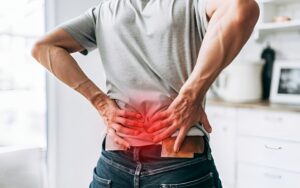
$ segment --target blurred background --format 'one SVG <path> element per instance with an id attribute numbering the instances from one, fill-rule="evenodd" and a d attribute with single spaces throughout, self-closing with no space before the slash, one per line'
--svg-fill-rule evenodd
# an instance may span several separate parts
<path id="1" fill-rule="evenodd" d="M 37 39 L 57 25 L 80 14 L 99 2 L 95 0 L 9 0 L 1 3 L 0 12 L 0 188 L 78 188 L 87 187 L 92 178 L 92 171 L 100 155 L 104 124 L 98 114 L 84 98 L 51 75 L 31 57 L 30 52 L 32 45 Z M 233 63 L 225 69 L 212 86 L 207 95 L 206 111 L 213 128 L 211 136 L 211 146 L 224 188 L 299 188 L 300 181 L 300 112 L 300 0 L 258 0 L 261 12 L 259 21 L 252 36 Z M 97 49 L 87 56 L 83 56 L 77 53 L 72 54 L 84 71 L 101 89 L 105 90 L 105 77 Z"/>

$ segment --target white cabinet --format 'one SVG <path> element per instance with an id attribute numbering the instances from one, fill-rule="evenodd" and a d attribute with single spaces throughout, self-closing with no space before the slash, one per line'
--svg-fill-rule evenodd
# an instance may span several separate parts
<path id="1" fill-rule="evenodd" d="M 234 188 L 235 178 L 235 165 L 236 157 L 235 152 L 236 136 L 236 124 L 235 120 L 236 114 L 236 110 L 231 108 L 217 107 L 207 107 L 206 109 L 207 115 L 213 128 L 211 135 L 210 133 L 211 138 L 210 145 L 211 143 L 212 152 L 220 177 L 225 187 L 230 188 Z"/>
<path id="2" fill-rule="evenodd" d="M 238 125 L 239 134 L 243 135 L 247 135 L 258 136 L 269 138 L 282 139 L 292 141 L 300 141 L 299 130 L 300 132 L 300 113 L 293 112 L 279 111 L 271 111 L 263 109 L 239 109 L 237 119 L 239 126 Z"/>
<path id="3" fill-rule="evenodd" d="M 224 187 L 235 188 L 292 188 L 300 186 L 300 107 L 276 106 L 261 104 L 235 104 L 211 101 L 207 106 L 206 111 L 213 130 L 211 134 L 211 142 L 212 153 L 216 163 L 217 168 L 220 174 L 220 178 L 223 183 Z"/>
<path id="4" fill-rule="evenodd" d="M 275 139 L 268 139 L 257 137 L 238 136 L 238 162 L 247 162 L 259 165 L 263 165 L 298 172 L 300 172 L 300 161 L 299 163 L 300 155 L 300 142 L 293 142 L 283 141 Z"/>
<path id="5" fill-rule="evenodd" d="M 238 188 L 257 187 L 257 188 L 262 187 L 266 188 L 270 187 L 275 188 L 283 188 L 296 187 L 300 185 L 300 165 L 299 161 L 300 155 L 300 125 L 300 113 L 281 111 L 271 111 L 264 109 L 238 109 L 238 119 L 237 117 L 238 131 L 237 164 L 238 168 L 237 173 Z"/>
<path id="6" fill-rule="evenodd" d="M 266 167 L 262 166 L 244 163 L 239 163 L 238 168 L 237 188 L 292 188 L 296 187 L 300 185 L 300 173 L 295 173 L 290 171 L 282 170 L 275 168 Z"/>

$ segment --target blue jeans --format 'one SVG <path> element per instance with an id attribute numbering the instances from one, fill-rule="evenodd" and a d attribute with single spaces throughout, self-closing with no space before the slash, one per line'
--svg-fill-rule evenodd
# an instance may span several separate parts
<path id="1" fill-rule="evenodd" d="M 214 160 L 211 154 L 211 149 L 207 138 L 205 135 L 205 148 L 202 154 L 195 153 L 194 158 L 170 158 L 160 157 L 161 149 L 161 145 L 152 145 L 148 146 L 132 147 L 127 151 L 105 151 L 105 138 L 103 139 L 102 148 L 102 152 L 96 167 L 94 168 L 93 179 L 90 185 L 90 188 L 183 188 L 222 188 L 221 180 L 219 179 L 219 175 L 215 165 Z"/>

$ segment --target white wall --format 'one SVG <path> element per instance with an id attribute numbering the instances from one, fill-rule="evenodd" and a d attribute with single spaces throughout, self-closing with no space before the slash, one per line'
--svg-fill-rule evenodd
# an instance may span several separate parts
<path id="1" fill-rule="evenodd" d="M 300 47 L 300 34 L 299 30 L 290 30 L 288 31 L 272 32 L 261 41 L 255 41 L 252 37 L 248 42 L 239 55 L 237 59 L 238 59 L 244 62 L 247 61 L 257 60 L 260 56 L 261 52 L 268 42 L 270 43 L 272 47 L 276 50 L 277 54 L 277 60 L 285 60 L 298 61 L 300 64 L 300 55 L 299 51 Z M 297 2 L 297 4 L 282 4 L 278 11 L 278 15 L 285 15 L 290 16 L 298 20 L 300 19 L 300 3 Z"/>
<path id="2" fill-rule="evenodd" d="M 50 182 L 51 188 L 80 188 L 87 187 L 92 179 L 92 171 L 95 166 L 100 155 L 104 123 L 98 113 L 85 98 L 63 83 L 48 73 L 48 100 L 49 112 L 48 116 L 49 152 L 49 162 Z M 82 13 L 92 6 L 98 3 L 98 1 L 88 0 L 66 0 L 60 1 L 56 0 L 50 1 L 46 0 L 47 6 L 46 5 L 47 30 L 58 24 Z M 101 89 L 105 90 L 105 77 L 97 50 L 87 56 L 84 56 L 78 53 L 73 55 L 83 70 Z"/>
<path id="3" fill-rule="evenodd" d="M 285 32 L 280 32 L 271 34 L 271 35 L 266 37 L 263 41 L 256 41 L 252 38 L 250 38 L 248 42 L 242 50 L 241 52 L 236 59 L 245 62 L 250 61 L 254 61 L 259 59 L 261 55 L 262 50 L 266 47 L 268 41 L 271 45 L 271 47 L 275 49 L 276 53 L 276 59 L 279 60 L 285 60 L 298 61 L 300 64 L 300 55 L 299 51 L 300 47 L 300 35 L 299 31 L 283 31 Z"/>

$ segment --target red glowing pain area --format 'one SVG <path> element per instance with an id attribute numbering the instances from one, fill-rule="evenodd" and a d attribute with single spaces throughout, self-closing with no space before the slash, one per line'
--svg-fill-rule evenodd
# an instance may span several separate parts
<path id="1" fill-rule="evenodd" d="M 130 111 L 136 113 L 140 115 L 135 118 L 131 118 L 131 124 L 129 128 L 137 130 L 137 134 L 132 135 L 124 134 L 120 134 L 124 139 L 134 146 L 138 146 L 159 143 L 159 140 L 156 140 L 154 137 L 163 131 L 173 123 L 168 117 L 166 110 L 170 104 L 173 100 L 173 99 L 165 95 L 160 92 L 140 92 L 140 91 L 133 93 L 133 91 L 128 94 L 135 97 L 129 97 L 129 101 L 125 102 L 120 100 L 117 101 L 121 109 Z"/>

